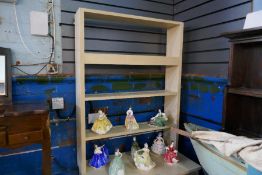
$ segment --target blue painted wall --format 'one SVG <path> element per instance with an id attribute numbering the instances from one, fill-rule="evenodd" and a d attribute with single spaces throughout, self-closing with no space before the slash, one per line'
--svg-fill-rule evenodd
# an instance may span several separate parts
<path id="1" fill-rule="evenodd" d="M 61 111 L 59 116 L 53 111 L 51 111 L 51 120 L 56 119 L 70 117 L 71 120 L 57 123 L 52 122 L 51 127 L 52 138 L 53 174 L 78 174 L 76 159 L 76 140 L 75 115 L 74 107 L 75 105 L 75 81 L 74 77 L 66 76 L 47 77 L 49 76 L 29 77 L 20 76 L 13 78 L 13 98 L 15 103 L 21 103 L 44 102 L 47 104 L 51 97 L 64 97 L 65 101 L 65 110 Z M 202 77 L 183 77 L 181 105 L 181 122 L 192 122 L 215 129 L 221 129 L 222 113 L 223 91 L 226 84 L 225 79 Z M 95 75 L 87 77 L 86 92 L 91 93 L 126 91 L 153 90 L 160 89 L 164 89 L 164 78 L 162 74 L 140 74 L 138 75 L 115 75 L 101 76 Z M 153 98 L 103 101 L 99 102 L 87 103 L 87 112 L 96 110 L 100 108 L 108 108 L 108 117 L 114 125 L 123 124 L 127 107 L 132 106 L 139 122 L 146 121 L 157 113 L 157 109 L 163 108 L 163 97 L 155 97 Z M 0 175 L 9 175 L 13 174 L 18 175 L 35 174 L 33 175 L 41 174 L 41 152 L 39 144 L 28 147 L 14 150 L 0 149 Z M 104 140 L 87 143 L 87 148 L 92 150 L 94 144 L 106 144 L 112 154 L 116 148 L 120 148 L 124 151 L 130 151 L 131 136 L 126 138 L 120 138 L 112 140 Z M 187 155 L 188 157 L 195 158 L 190 141 L 184 138 L 180 138 L 180 151 Z M 151 143 L 157 133 L 138 136 L 138 140 L 141 145 L 145 142 Z M 90 158 L 92 152 L 88 152 L 87 158 Z"/>
<path id="2" fill-rule="evenodd" d="M 65 110 L 61 111 L 58 116 L 54 111 L 51 111 L 51 123 L 53 166 L 53 174 L 77 174 L 76 153 L 76 140 L 75 115 L 74 107 L 75 107 L 75 77 L 59 76 L 51 77 L 47 76 L 29 77 L 20 76 L 13 78 L 13 103 L 34 103 L 43 102 L 47 104 L 51 97 L 64 97 L 65 101 Z M 164 78 L 162 74 L 150 74 L 146 75 L 134 75 L 122 76 L 118 75 L 104 76 L 91 76 L 87 77 L 86 92 L 91 93 L 129 91 L 149 90 L 164 89 Z M 87 113 L 91 112 L 100 108 L 108 108 L 108 117 L 114 125 L 118 125 L 123 124 L 126 111 L 131 105 L 139 122 L 147 121 L 158 112 L 156 111 L 163 108 L 163 97 L 155 97 L 153 98 L 120 100 L 98 101 L 90 103 L 86 103 L 87 107 Z M 41 154 L 40 145 L 34 145 L 29 147 L 14 150 L 4 149 L 0 149 L 0 174 L 3 175 L 41 174 Z M 132 138 L 128 137 L 126 138 L 120 138 L 112 140 L 105 140 L 87 143 L 88 150 L 93 150 L 93 144 L 105 144 L 109 149 L 112 154 L 117 147 L 124 151 L 129 151 Z M 151 144 L 157 133 L 152 133 L 138 136 L 138 140 L 142 146 L 146 142 Z M 61 119 L 70 117 L 70 121 L 59 122 L 55 124 L 53 119 Z M 91 157 L 92 153 L 88 151 L 87 158 Z M 86 126 L 91 128 L 91 125 Z"/>
<path id="3" fill-rule="evenodd" d="M 187 122 L 194 123 L 198 125 L 216 130 L 222 130 L 223 110 L 224 90 L 227 84 L 227 80 L 223 78 L 208 77 L 200 76 L 184 76 L 182 80 L 181 102 L 181 106 L 180 127 L 183 128 L 183 123 Z M 179 137 L 179 151 L 188 157 L 197 162 L 198 160 L 192 146 L 190 140 L 184 137 Z"/>

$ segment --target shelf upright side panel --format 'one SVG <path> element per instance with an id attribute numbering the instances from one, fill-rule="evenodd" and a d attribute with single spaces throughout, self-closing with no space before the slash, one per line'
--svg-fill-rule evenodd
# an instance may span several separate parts
<path id="1" fill-rule="evenodd" d="M 173 117 L 169 119 L 172 120 L 172 125 L 178 128 L 179 124 L 180 102 L 181 80 L 182 53 L 183 41 L 183 24 L 180 25 L 167 30 L 167 45 L 166 56 L 171 57 L 177 57 L 178 59 L 178 66 L 174 66 L 166 67 L 165 78 L 165 90 L 173 92 L 177 92 L 177 96 L 169 96 L 165 97 L 165 112 L 168 116 Z M 176 142 L 176 146 L 178 142 L 178 137 L 176 133 L 170 132 L 166 137 Z"/>
<path id="2" fill-rule="evenodd" d="M 76 87 L 76 102 L 77 124 L 77 159 L 79 170 L 79 174 L 82 175 L 86 175 L 86 152 L 85 131 L 85 65 L 82 57 L 83 57 L 85 45 L 84 44 L 84 11 L 83 9 L 79 9 L 76 14 L 75 17 L 75 58 L 76 60 L 75 65 Z"/>

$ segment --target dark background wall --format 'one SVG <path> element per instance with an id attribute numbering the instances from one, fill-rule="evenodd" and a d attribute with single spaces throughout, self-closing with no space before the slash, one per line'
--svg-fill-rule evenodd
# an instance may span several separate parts
<path id="1" fill-rule="evenodd" d="M 63 0 L 61 3 L 61 18 L 62 40 L 63 72 L 66 73 L 74 74 L 74 15 L 77 9 L 81 7 L 116 12 L 165 19 L 172 20 L 174 16 L 174 11 L 173 0 L 123 0 L 119 1 L 113 0 L 89 0 L 83 1 Z M 165 54 L 165 45 L 166 37 L 165 32 L 159 29 L 151 28 L 138 28 L 133 26 L 129 26 L 117 24 L 99 23 L 91 21 L 86 22 L 86 50 L 94 52 L 112 52 L 134 54 L 146 54 L 161 55 Z M 109 67 L 107 72 L 113 72 Z M 90 68 L 93 69 L 94 65 Z M 95 71 L 96 73 L 100 71 Z"/>
<path id="2" fill-rule="evenodd" d="M 185 22 L 185 27 L 183 67 L 183 72 L 187 74 L 198 74 L 212 76 L 227 77 L 227 68 L 229 56 L 229 42 L 219 35 L 223 32 L 237 30 L 243 27 L 246 14 L 252 11 L 252 0 L 159 0 L 122 0 L 121 2 L 113 0 L 63 0 L 61 4 L 61 18 L 62 39 L 63 73 L 74 74 L 74 14 L 79 7 L 83 7 L 102 10 L 138 15 L 171 20 L 173 19 Z M 145 28 L 139 28 L 116 24 L 114 25 L 106 23 L 98 23 L 90 21 L 86 23 L 86 48 L 88 51 L 101 52 L 110 52 L 138 54 L 152 54 L 161 55 L 165 54 L 165 44 L 166 37 L 165 32 L 159 29 Z M 91 71 L 88 69 L 91 73 L 97 73 L 102 71 L 96 71 L 97 67 L 92 66 Z M 112 68 L 107 68 L 107 72 L 112 72 Z M 159 70 L 156 67 L 151 70 Z"/>
<path id="3" fill-rule="evenodd" d="M 185 22 L 184 45 L 183 68 L 183 73 L 198 74 L 212 76 L 227 77 L 227 70 L 229 55 L 229 45 L 228 40 L 220 36 L 220 33 L 242 29 L 244 24 L 246 14 L 252 11 L 252 0 L 174 0 L 174 19 Z"/>

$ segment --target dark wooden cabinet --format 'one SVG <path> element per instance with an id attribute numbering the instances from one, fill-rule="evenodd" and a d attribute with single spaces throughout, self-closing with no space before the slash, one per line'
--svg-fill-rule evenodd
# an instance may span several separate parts
<path id="1" fill-rule="evenodd" d="M 0 120 L 0 148 L 18 148 L 26 146 L 33 144 L 42 144 L 43 153 L 42 160 L 42 175 L 51 175 L 51 143 L 50 138 L 49 117 L 49 113 L 46 107 L 39 105 L 31 105 L 25 104 L 23 105 L 16 105 L 0 106 L 1 115 Z"/>
<path id="2" fill-rule="evenodd" d="M 238 135 L 242 135 L 250 137 L 262 137 L 262 28 L 255 28 L 257 29 L 252 29 L 222 34 L 226 37 L 230 39 L 231 45 L 231 54 L 229 68 L 229 83 L 228 87 L 226 91 L 225 101 L 224 116 L 224 127 L 225 131 Z"/>

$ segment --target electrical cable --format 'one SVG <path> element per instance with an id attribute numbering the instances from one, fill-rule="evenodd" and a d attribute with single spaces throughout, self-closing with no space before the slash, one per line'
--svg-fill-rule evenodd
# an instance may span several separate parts
<path id="1" fill-rule="evenodd" d="M 19 68 L 19 66 L 31 66 L 29 65 L 12 65 L 12 67 L 17 69 L 23 73 L 30 76 L 38 75 L 47 65 L 48 64 L 52 63 L 52 58 L 54 51 L 54 42 L 52 42 L 52 50 L 51 54 L 49 58 L 49 62 L 43 66 L 40 70 L 33 74 L 30 74 Z M 53 41 L 54 39 L 54 38 L 50 33 L 49 35 L 52 39 Z M 37 63 L 34 65 L 39 65 L 39 63 Z"/>
<path id="2" fill-rule="evenodd" d="M 47 64 L 43 66 L 40 70 L 33 74 L 30 74 L 24 71 L 16 66 L 11 66 L 14 68 L 15 68 L 25 74 L 31 76 L 38 75 L 47 65 Z"/>
<path id="3" fill-rule="evenodd" d="M 29 53 L 34 57 L 37 58 L 39 58 L 39 55 L 37 55 L 31 51 L 27 45 L 26 44 L 22 36 L 20 28 L 18 21 L 16 6 L 16 3 L 12 4 L 14 5 L 14 8 L 15 20 L 18 33 L 23 46 L 27 51 Z M 49 58 L 50 56 L 48 57 L 42 57 L 45 59 Z"/>
<path id="4" fill-rule="evenodd" d="M 55 13 L 55 9 L 53 8 L 55 8 L 54 4 L 54 0 L 50 1 L 52 2 L 52 15 L 53 19 L 52 17 L 53 21 L 52 19 L 53 25 L 53 38 L 54 36 L 53 40 L 53 44 L 56 45 L 56 26 Z M 53 54 L 55 59 L 55 52 Z"/>
<path id="5" fill-rule="evenodd" d="M 47 57 L 42 59 L 46 59 L 48 58 L 49 60 L 48 62 L 36 63 L 30 64 L 26 64 L 12 65 L 12 67 L 17 69 L 23 73 L 27 75 L 32 75 L 30 76 L 37 75 L 46 67 L 47 67 L 47 64 L 49 64 L 53 63 L 52 59 L 54 56 L 55 38 L 49 32 L 49 36 L 51 39 L 52 45 L 51 52 L 49 57 Z M 24 40 L 21 33 L 18 21 L 16 6 L 15 2 L 14 4 L 14 7 L 15 19 L 18 32 L 20 39 L 22 43 L 22 44 L 27 51 L 29 53 L 33 56 L 37 58 L 39 58 L 39 56 L 38 56 L 31 51 L 28 47 L 24 41 Z M 19 68 L 19 67 L 24 66 L 31 66 L 42 65 L 43 63 L 44 65 L 40 70 L 35 73 L 31 74 Z M 55 23 L 54 8 L 54 4 L 53 0 L 51 1 L 52 5 L 52 6 L 48 8 L 48 13 L 52 8 L 52 21 L 54 29 L 53 30 L 54 36 L 55 34 Z M 49 2 L 50 4 L 50 1 Z M 50 16 L 50 13 L 49 14 Z"/>
<path id="6" fill-rule="evenodd" d="M 74 106 L 74 107 L 70 114 L 66 116 L 62 116 L 60 112 L 62 110 L 57 109 L 55 110 L 56 114 L 59 119 L 68 119 L 73 118 L 71 117 L 75 114 L 76 110 L 76 106 Z"/>

